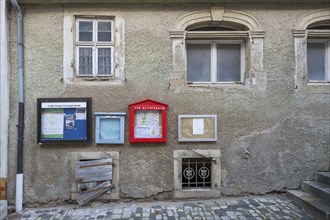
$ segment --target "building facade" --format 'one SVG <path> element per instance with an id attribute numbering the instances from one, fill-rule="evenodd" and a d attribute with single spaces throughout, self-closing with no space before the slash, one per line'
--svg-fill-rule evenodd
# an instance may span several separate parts
<path id="1" fill-rule="evenodd" d="M 289 1 L 285 3 L 278 1 L 118 1 L 41 1 L 19 0 L 23 13 L 25 122 L 23 157 L 24 177 L 23 200 L 25 205 L 35 205 L 53 202 L 60 203 L 76 200 L 81 191 L 76 178 L 76 162 L 108 158 L 112 158 L 112 192 L 103 194 L 98 199 L 162 199 L 204 197 L 219 197 L 223 195 L 260 194 L 298 188 L 301 180 L 310 179 L 315 171 L 329 171 L 330 145 L 330 21 L 329 4 L 324 1 Z M 9 68 L 2 70 L 1 95 L 1 129 L 1 144 L 2 156 L 6 148 L 8 161 L 1 168 L 8 166 L 2 175 L 7 183 L 6 198 L 10 204 L 15 203 L 15 179 L 17 159 L 17 114 L 18 110 L 17 45 L 17 31 L 16 12 L 8 2 L 2 1 L 8 14 L 7 25 L 1 26 L 8 29 L 8 39 L 0 32 L 9 49 L 1 48 L 9 57 L 0 64 Z M 46 134 L 46 116 L 37 104 L 39 98 L 91 98 L 90 138 L 89 142 L 74 143 L 54 141 L 50 143 L 40 141 L 37 133 Z M 166 119 L 156 116 L 156 125 L 152 123 L 131 129 L 131 125 L 136 126 L 143 117 L 138 113 L 130 120 L 129 104 L 150 100 L 167 104 Z M 123 113 L 124 125 L 118 128 L 124 135 L 122 143 L 98 142 L 108 136 L 97 129 L 111 132 L 112 123 L 102 125 L 97 119 L 98 113 Z M 146 135 L 145 130 L 156 127 L 156 132 L 142 142 L 132 142 L 129 135 Z M 68 115 L 60 122 L 65 124 L 63 129 L 72 129 L 83 116 L 76 111 L 73 125 L 69 123 Z M 147 141 L 156 137 L 166 128 L 166 139 L 159 142 Z M 164 114 L 155 109 L 143 112 L 147 117 L 154 118 L 153 114 Z M 5 94 L 7 81 L 9 90 Z"/>

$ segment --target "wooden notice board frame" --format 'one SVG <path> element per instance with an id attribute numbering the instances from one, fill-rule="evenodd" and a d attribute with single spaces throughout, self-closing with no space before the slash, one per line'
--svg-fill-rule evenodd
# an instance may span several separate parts
<path id="1" fill-rule="evenodd" d="M 215 142 L 218 140 L 217 135 L 217 115 L 178 115 L 178 141 L 181 142 Z"/>
<path id="2" fill-rule="evenodd" d="M 49 144 L 72 143 L 90 143 L 92 134 L 92 113 L 91 115 L 92 98 L 37 98 L 37 143 L 42 144 L 51 143 Z"/>

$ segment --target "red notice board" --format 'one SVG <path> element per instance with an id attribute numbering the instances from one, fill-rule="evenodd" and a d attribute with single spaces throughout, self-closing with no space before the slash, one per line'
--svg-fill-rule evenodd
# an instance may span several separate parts
<path id="1" fill-rule="evenodd" d="M 130 131 L 130 142 L 136 143 L 155 142 L 166 142 L 167 123 L 167 115 L 166 113 L 168 105 L 163 103 L 148 99 L 146 99 L 129 105 L 130 111 L 130 123 L 129 127 Z"/>

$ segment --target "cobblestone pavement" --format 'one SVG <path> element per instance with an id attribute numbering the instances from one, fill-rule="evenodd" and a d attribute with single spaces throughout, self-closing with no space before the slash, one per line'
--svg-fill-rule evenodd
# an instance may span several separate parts
<path id="1" fill-rule="evenodd" d="M 76 219 L 83 220 L 120 219 L 135 220 L 139 219 L 144 220 L 152 219 L 161 220 L 205 220 L 248 220 L 277 219 L 284 220 L 313 219 L 312 217 L 292 203 L 285 195 L 273 194 L 275 195 L 255 196 L 235 197 L 206 200 L 198 200 L 170 202 L 166 201 L 160 202 L 160 201 L 144 203 L 140 202 L 119 203 L 115 202 L 105 203 L 95 202 L 87 206 L 79 207 L 75 205 L 71 205 L 42 208 L 28 208 L 24 209 L 23 216 L 15 219 L 32 220 L 44 220 L 65 220 Z M 15 218 L 8 217 L 10 220 Z"/>

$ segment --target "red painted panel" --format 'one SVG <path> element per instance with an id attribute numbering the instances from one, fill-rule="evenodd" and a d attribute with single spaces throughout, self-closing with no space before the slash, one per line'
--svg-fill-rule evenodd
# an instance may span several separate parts
<path id="1" fill-rule="evenodd" d="M 151 142 L 149 143 L 160 142 L 166 142 L 167 124 L 167 109 L 168 105 L 160 102 L 148 99 L 146 99 L 129 105 L 130 111 L 129 123 L 130 137 L 130 142 L 133 143 L 144 143 Z M 136 117 L 135 116 L 138 111 L 144 112 L 148 111 L 152 114 L 154 110 L 159 111 L 160 111 L 162 124 L 161 127 L 161 136 L 159 137 L 136 137 L 138 136 L 135 132 Z"/>

